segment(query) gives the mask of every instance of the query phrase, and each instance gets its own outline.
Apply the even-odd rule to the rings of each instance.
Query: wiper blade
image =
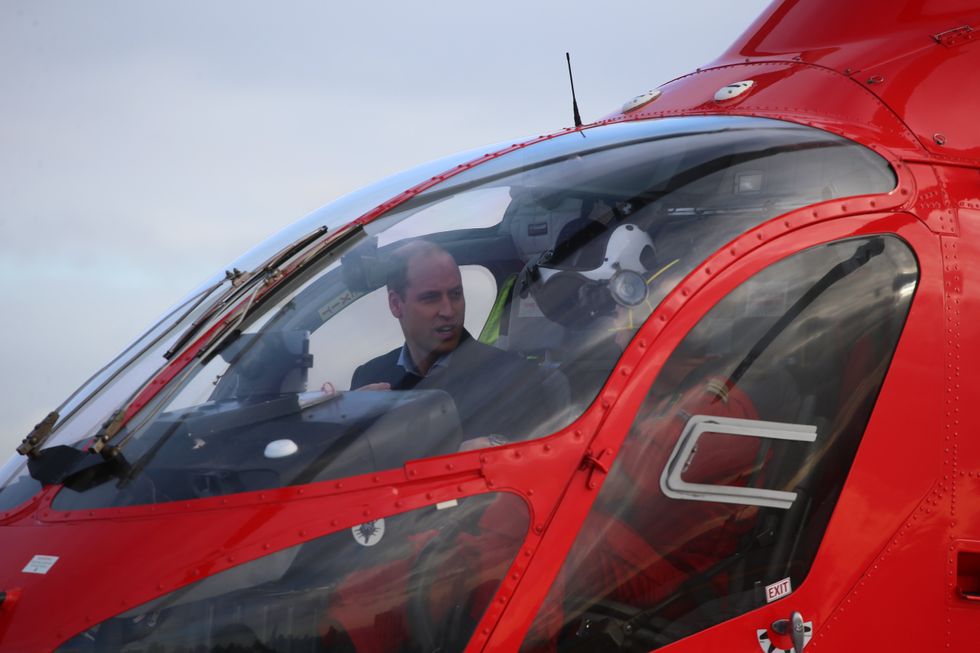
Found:
[[[231,303],[257,281],[263,278],[327,233],[329,229],[325,226],[321,226],[280,250],[251,272],[244,273],[235,268],[226,272],[225,279],[221,282],[230,281],[232,285],[222,296],[215,300],[211,307],[182,334],[175,343],[164,355],[165,359],[170,360],[187,345],[190,340],[224,307]]]
[[[220,297],[214,301],[211,307],[188,327],[177,339],[174,344],[163,355],[164,359],[169,360],[186,345],[189,340],[198,332],[205,323],[211,319],[220,306],[224,305],[230,294],[241,284],[240,279],[245,275],[240,270],[234,268],[225,272],[225,277],[209,290],[212,291],[225,282],[231,282],[231,288]],[[196,302],[184,316],[188,315],[200,304]]]
[[[327,233],[327,226],[322,226],[283,249],[250,274],[241,276],[244,280],[213,304],[205,317],[180,338],[182,345],[169,352],[172,357],[193,347],[197,360],[205,360],[216,353],[239,333],[239,329],[256,308],[266,300],[270,292],[284,280],[305,269],[311,261],[347,242],[363,231],[363,224],[355,221],[336,231],[328,238],[317,244],[321,237]],[[108,462],[122,458],[121,450],[137,432],[163,408],[169,399],[159,400],[158,393],[164,385],[175,390],[179,385],[178,375],[187,374],[190,357],[182,354],[135,391],[121,406],[94,438],[88,451],[101,454]],[[141,422],[134,428],[115,447],[108,444],[117,436],[133,414],[144,408],[153,399],[157,405],[141,418]],[[208,323],[215,332],[206,339],[190,344],[192,339]],[[227,313],[216,317],[216,313],[237,300],[237,305]],[[307,251],[305,258],[295,261],[288,267],[280,268],[300,255]],[[250,290],[251,294],[243,301],[240,296]],[[141,402],[139,409],[132,409],[138,398]]]
[[[286,278],[291,276],[298,270],[304,269],[309,262],[325,252],[348,242],[363,231],[363,225],[354,223],[342,230],[335,231],[333,237],[319,247],[311,250],[306,259],[297,262],[293,268],[279,269],[282,265],[305,249],[306,244],[293,246],[288,252],[284,250],[281,256],[276,257],[261,269],[261,284],[255,284],[251,293],[245,301],[241,302],[234,312],[224,316],[227,321],[200,349],[197,356],[206,362],[239,334],[239,328],[249,316],[265,299],[265,290],[278,284]],[[326,233],[326,227],[322,227],[322,233]]]
[[[86,449],[62,445],[41,449],[59,418],[57,411],[51,413],[31,431],[17,450],[28,458],[29,475],[44,484],[61,484],[81,492],[113,477],[123,479],[133,475],[133,470],[121,450],[128,437],[116,446],[108,445],[123,429],[129,409],[135,399],[147,389],[146,384],[137,389],[102,426]],[[321,226],[280,250],[249,274],[235,269],[227,272],[224,278],[190,300],[193,304],[178,321],[182,321],[222,284],[231,282],[230,288],[220,297],[182,334],[163,357],[170,359],[186,348],[193,338],[225,308],[251,289],[251,294],[230,314],[225,316],[226,324],[200,349],[206,356],[213,355],[238,328],[250,313],[263,288],[273,285],[284,277],[280,267],[301,253],[328,232],[327,226]],[[340,234],[339,242],[360,231],[362,226],[356,225],[347,234]],[[295,267],[302,268],[307,261],[302,261]]]
[[[273,275],[266,277],[265,284],[255,284],[246,300],[236,308],[237,315],[232,314],[225,317],[230,319],[234,315],[233,319],[222,327],[201,350],[199,356],[205,362],[233,336],[251,311],[257,296],[261,288],[277,277]]]

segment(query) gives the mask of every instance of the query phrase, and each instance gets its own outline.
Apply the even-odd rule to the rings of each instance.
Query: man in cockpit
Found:
[[[355,369],[350,386],[352,390],[389,390],[434,389],[446,391],[453,399],[460,417],[467,448],[493,445],[543,434],[549,430],[549,422],[562,414],[568,403],[567,383],[559,372],[542,370],[521,357],[477,341],[464,329],[465,299],[459,267],[450,253],[434,243],[417,239],[398,248],[390,259],[387,283],[389,309],[400,325],[406,340],[403,346],[367,362]]]

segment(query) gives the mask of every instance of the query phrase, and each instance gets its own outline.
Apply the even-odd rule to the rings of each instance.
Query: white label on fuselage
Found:
[[[782,580],[765,587],[766,602],[768,603],[788,595],[792,592],[791,581],[788,577]]]
[[[30,561],[22,570],[23,573],[39,574],[44,575],[52,568],[59,558],[58,556],[42,555],[35,555]]]

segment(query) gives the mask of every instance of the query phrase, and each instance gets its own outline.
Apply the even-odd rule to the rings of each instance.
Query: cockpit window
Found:
[[[525,653],[560,650],[650,651],[787,595],[800,586],[809,571],[879,393],[911,303],[918,277],[916,260],[904,242],[893,236],[874,236],[813,247],[769,267],[739,286],[701,319],[664,363],[644,402],[587,519],[521,650]]]
[[[240,335],[213,344],[132,419],[115,441],[126,461],[123,481],[68,483],[54,504],[63,509],[169,501],[304,483],[395,468],[412,459],[544,436],[571,423],[590,405],[635,331],[679,280],[725,243],[768,219],[804,205],[836,197],[888,192],[896,179],[884,158],[845,139],[801,125],[754,118],[700,117],[612,125],[569,134],[501,156],[440,183],[366,226],[361,234],[315,260],[286,281],[274,296],[262,298],[235,331]]]

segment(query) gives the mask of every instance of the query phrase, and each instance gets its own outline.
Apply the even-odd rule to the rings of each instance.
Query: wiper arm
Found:
[[[204,289],[186,300],[161,319],[161,323],[167,321],[182,308],[187,307],[181,316],[175,320],[171,326],[161,330],[159,334],[138,350],[132,353],[123,363],[118,362],[131,352],[129,347],[92,375],[56,409],[37,425],[17,449],[18,453],[29,456],[40,448],[48,438],[60,418],[62,423],[69,421],[85,402],[81,402],[62,418],[60,413],[78,394],[105,371],[116,365],[116,370],[88,393],[89,400],[102,392],[134,361],[140,358],[154,347],[169,334],[174,325],[180,324],[184,320],[215,290],[227,279],[223,279],[217,283]],[[52,421],[48,424],[52,414],[56,414]]]
[[[225,277],[217,284],[212,289],[226,282],[231,282],[230,288],[220,297],[214,301],[211,307],[188,327],[177,339],[174,344],[163,355],[164,359],[169,360],[186,345],[189,340],[200,330],[203,325],[211,319],[220,306],[224,305],[228,299],[230,294],[236,290],[241,284],[241,280],[244,275],[240,270],[234,268],[225,272]],[[196,302],[191,310],[185,313],[185,317],[200,304]]]
[[[254,281],[253,290],[246,301],[240,303],[236,309],[237,313],[226,315],[226,320],[233,318],[231,322],[222,326],[200,349],[196,355],[205,363],[240,333],[239,328],[249,316],[265,299],[265,290],[279,283],[297,271],[303,269],[312,260],[322,254],[325,248],[332,249],[348,242],[363,231],[363,225],[355,223],[345,230],[335,231],[332,238],[320,248],[313,248],[305,260],[298,261],[293,268],[280,269],[282,265],[305,249],[306,244],[297,244],[273,259],[260,270],[261,277],[256,276],[252,279],[260,279],[261,283]],[[322,233],[326,233],[326,227],[322,227]]]
[[[59,419],[58,412],[54,411],[35,427],[18,448],[18,452],[29,457],[28,465],[31,476],[44,484],[60,483],[81,491],[114,477],[124,479],[133,474],[132,468],[121,452],[121,447],[128,441],[128,437],[114,447],[108,443],[119,434],[126,422],[127,412],[132,403],[148,387],[144,384],[134,392],[102,426],[87,449],[63,445],[41,449]],[[255,300],[262,294],[262,290],[283,278],[280,267],[298,255],[328,232],[327,226],[321,226],[283,248],[250,273],[243,273],[236,269],[227,272],[224,278],[189,300],[192,304],[176,323],[184,320],[215,290],[224,283],[231,282],[230,288],[211,304],[207,311],[190,326],[163,356],[169,360],[185,349],[192,340],[221,310],[240,298],[242,294],[251,289],[251,295],[237,307],[237,313],[226,316],[227,323],[200,350],[207,356],[212,355],[233,335],[255,306]],[[358,225],[347,234],[341,234],[340,242],[360,231],[362,225]],[[306,261],[301,261],[296,268],[304,268]],[[92,459],[99,453],[99,459]]]
[[[99,484],[113,477],[122,478],[130,467],[120,451],[114,449],[107,455],[96,457],[97,451],[65,445],[58,445],[40,449],[51,433],[54,425],[58,419],[58,412],[52,411],[36,426],[17,449],[18,453],[28,457],[27,466],[30,476],[44,485],[62,484],[79,492]],[[103,426],[104,431],[112,425],[121,422],[122,411],[118,411]]]
[[[91,458],[99,451],[64,445],[41,448],[49,438],[59,418],[59,411],[52,411],[28,434],[17,448],[18,453],[28,458],[27,465],[29,475],[44,485],[63,484],[74,489],[83,489],[102,482],[112,476],[121,477],[122,472],[128,469],[128,464],[120,452],[112,450],[111,455],[104,455],[100,460]],[[117,410],[103,426],[101,431],[105,431],[113,425],[118,431],[123,412]],[[70,481],[74,476],[75,482]]]
[[[211,357],[239,333],[239,329],[249,316],[266,298],[269,291],[322,255],[363,232],[363,225],[354,221],[317,245],[317,241],[327,233],[327,226],[322,226],[280,251],[259,268],[243,278],[236,287],[210,308],[208,317],[200,321],[193,333],[182,335],[183,344],[179,351],[175,348],[170,355],[175,356],[193,346],[198,361]],[[166,405],[169,399],[160,400],[157,395],[163,385],[171,388],[170,393],[176,392],[180,382],[175,376],[188,373],[187,365],[190,357],[183,361],[173,360],[169,365],[139,388],[127,399],[93,439],[88,451],[101,454],[109,463],[119,461],[128,467],[119,450]],[[152,398],[156,404],[128,434],[121,442],[114,446],[109,445],[127,423],[134,401],[143,395],[142,409]],[[228,313],[219,317],[212,327],[216,331],[207,340],[190,345],[191,339],[219,310],[240,299],[242,294],[248,290],[252,293]],[[280,268],[300,255],[307,250],[306,257],[292,263],[290,267]]]
[[[22,455],[32,458],[36,457],[40,448],[49,437],[53,429],[59,418],[59,413],[56,411],[52,411],[28,434],[17,448],[17,452]]]
[[[95,435],[88,450],[92,453],[101,453],[105,460],[122,459],[121,448],[126,445],[137,429],[133,429],[117,444],[109,447],[108,443],[115,438],[124,426],[127,409],[135,397],[142,391],[142,387],[126,401],[121,408],[115,411]],[[236,308],[237,312],[232,321],[222,327],[201,350],[204,354],[199,354],[202,360],[206,360],[235,333],[248,314],[256,297],[264,285],[255,283],[252,288],[251,292],[246,301]],[[269,275],[266,280],[275,279],[275,275]],[[231,314],[225,317],[232,318]]]
[[[226,272],[225,281],[231,281],[231,286],[221,297],[214,301],[210,309],[199,318],[177,339],[175,343],[164,355],[165,359],[170,360],[189,343],[192,338],[224,307],[231,303],[251,286],[300,252],[328,232],[327,226],[321,226],[280,250],[256,268],[250,272],[244,273],[235,268]]]

